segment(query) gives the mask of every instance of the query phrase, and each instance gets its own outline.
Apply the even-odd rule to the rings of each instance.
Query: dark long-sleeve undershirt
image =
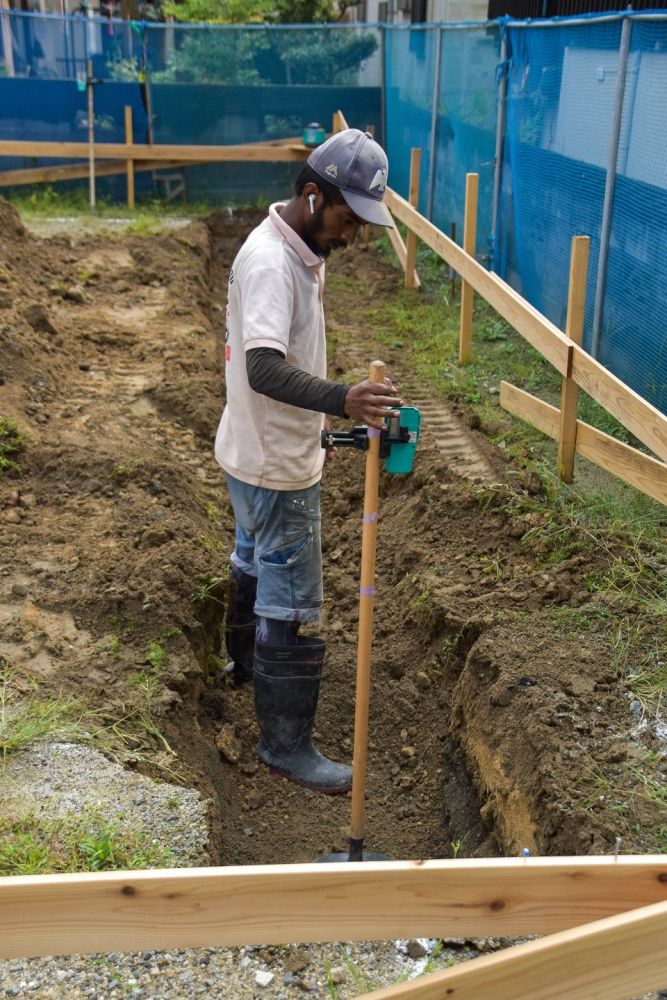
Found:
[[[317,377],[301,370],[289,363],[279,350],[268,348],[255,348],[246,352],[246,368],[249,384],[254,391],[281,402],[300,408],[337,416],[345,416],[345,400],[350,386]]]

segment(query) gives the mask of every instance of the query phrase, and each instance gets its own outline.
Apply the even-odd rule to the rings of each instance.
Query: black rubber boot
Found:
[[[256,600],[257,578],[245,573],[234,566],[229,582],[225,626],[225,644],[231,660],[224,669],[225,677],[237,686],[253,680],[253,666],[255,646],[255,633],[256,617],[253,609]]]
[[[261,732],[261,738],[257,750],[258,758],[275,773],[296,783],[326,794],[334,794],[349,791],[352,783],[352,768],[332,761],[316,751],[311,739],[317,705],[326,645],[321,639],[298,636],[298,645],[275,647],[256,643],[254,688],[256,713]]]

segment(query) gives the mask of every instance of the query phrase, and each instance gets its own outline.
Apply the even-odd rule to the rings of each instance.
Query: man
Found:
[[[325,456],[320,440],[326,414],[348,417],[380,429],[388,408],[402,403],[388,378],[383,385],[367,381],[351,386],[327,380],[325,330],[322,304],[324,261],[332,250],[352,244],[360,224],[393,225],[383,200],[388,168],[386,154],[371,136],[353,128],[333,136],[311,154],[296,182],[292,200],[270,206],[268,218],[251,233],[235,260],[229,278],[226,347],[227,403],[216,436],[215,457],[224,470],[236,519],[236,538],[225,634],[235,683],[254,679],[255,705],[261,737],[257,750],[260,760],[283,777],[324,793],[346,792],[351,786],[351,768],[327,759],[316,750],[311,740],[326,646],[322,640],[297,634],[301,623],[319,619],[322,602],[319,483]]]

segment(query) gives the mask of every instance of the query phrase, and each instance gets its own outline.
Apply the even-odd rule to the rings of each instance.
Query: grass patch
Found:
[[[93,216],[90,210],[88,189],[84,186],[59,191],[52,186],[36,185],[10,194],[10,200],[15,209],[25,218],[44,219],[61,216],[74,217]],[[136,220],[140,230],[151,222],[163,221],[168,218],[187,218],[206,215],[219,206],[202,202],[168,203],[150,196],[138,200],[136,210],[129,209],[125,204],[113,201],[107,197],[97,197],[94,216],[99,218]]]
[[[0,819],[0,876],[7,876],[170,867],[175,857],[171,851],[153,842],[144,831],[130,832],[121,831],[117,824],[108,821],[97,812],[89,811],[79,816],[69,816],[48,821],[34,816],[15,818],[5,816]]]
[[[14,456],[18,455],[23,449],[27,437],[20,432],[15,422],[0,416],[0,476],[9,471],[13,472],[19,475],[22,473],[22,468],[15,460]]]
[[[26,699],[19,701],[13,697],[14,693],[11,686],[12,676],[11,668],[5,664],[0,671],[0,761],[3,765],[7,756],[33,746],[48,737],[62,739],[75,739],[81,737],[84,732],[82,721],[84,710],[83,703],[73,697],[51,697],[43,699]]]

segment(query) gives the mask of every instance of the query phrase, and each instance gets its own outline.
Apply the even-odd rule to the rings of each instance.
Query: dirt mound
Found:
[[[62,690],[84,696],[110,726],[129,718],[135,742],[119,739],[114,751],[128,766],[163,775],[167,764],[218,801],[211,846],[212,858],[234,863],[299,861],[346,847],[349,799],[331,800],[273,780],[254,759],[257,732],[250,689],[229,690],[221,680],[221,627],[233,522],[211,446],[223,402],[223,330],[227,268],[258,215],[222,213],[170,235],[32,239],[7,203],[0,203],[0,348],[2,352],[3,412],[26,436],[21,475],[10,471],[0,480],[1,547],[0,648],[19,692]],[[610,667],[609,622],[586,588],[580,556],[550,566],[540,559],[539,545],[525,545],[528,517],[500,503],[502,492],[478,488],[454,474],[426,425],[413,477],[383,477],[368,775],[367,838],[370,847],[398,858],[518,852],[522,848],[560,854],[610,850],[621,834],[627,849],[641,849],[642,830],[659,825],[650,800],[629,804],[628,765],[645,750]],[[319,747],[339,759],[351,759],[363,468],[358,453],[342,452],[325,473],[323,496],[326,604],[320,629],[330,651],[316,734]],[[397,272],[372,251],[360,248],[331,261],[342,277],[327,305],[332,337],[332,370],[341,373],[380,353],[393,371],[400,370],[402,351],[373,341],[359,309],[359,281],[368,295],[393,295]],[[577,630],[578,615],[599,612],[599,628]],[[487,442],[477,441],[490,470],[501,464]]]

